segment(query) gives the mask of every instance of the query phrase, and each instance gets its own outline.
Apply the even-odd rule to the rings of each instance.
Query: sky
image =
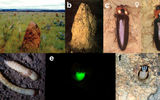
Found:
[[[47,9],[58,10],[62,9],[61,10],[63,9],[64,11],[65,7],[65,0],[0,0],[0,9]]]

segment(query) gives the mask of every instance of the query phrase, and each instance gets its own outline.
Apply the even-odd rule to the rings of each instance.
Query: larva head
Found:
[[[141,70],[139,71],[148,72],[148,70],[149,66],[145,65],[142,65],[141,68]]]
[[[121,5],[117,7],[116,10],[116,14],[124,15],[128,15],[128,9],[127,11],[126,6],[122,5]]]
[[[158,5],[157,7],[156,5],[156,10],[154,12],[155,18],[159,18],[160,16],[160,5]]]

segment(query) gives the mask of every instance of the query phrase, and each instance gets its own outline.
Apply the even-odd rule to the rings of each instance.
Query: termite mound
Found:
[[[96,20],[95,16],[91,13],[91,9],[90,8],[87,4],[83,3],[81,3],[74,18],[74,20],[71,31],[72,33],[72,38],[70,42],[70,46],[74,49],[78,50],[79,51],[83,50],[87,51],[90,50],[96,46],[95,36],[96,32]]]
[[[40,29],[36,23],[32,22],[30,22],[26,30],[26,31],[23,41],[21,48],[22,51],[34,51],[38,49],[40,44],[40,33],[41,35]]]

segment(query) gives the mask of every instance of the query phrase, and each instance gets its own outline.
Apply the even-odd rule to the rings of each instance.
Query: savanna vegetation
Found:
[[[35,52],[42,53],[61,53],[65,52],[65,13],[61,12],[57,13],[58,12],[0,12],[0,53],[16,53],[21,52],[20,48],[21,48],[22,43],[25,33],[26,29],[31,21],[35,22],[38,26],[40,28],[41,34],[40,38],[41,38],[40,46],[37,52],[36,50]]]

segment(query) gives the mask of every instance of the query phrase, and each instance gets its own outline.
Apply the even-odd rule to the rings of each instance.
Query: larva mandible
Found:
[[[0,71],[0,82],[2,83],[9,88],[14,91],[18,93],[20,93],[26,95],[32,95],[32,96],[36,95],[36,91],[33,89],[28,89],[22,88],[12,84],[13,83],[11,83],[5,78],[3,76]]]
[[[116,23],[116,34],[118,42],[119,47],[121,50],[125,50],[127,46],[128,42],[129,34],[129,15],[128,17],[129,14],[127,8],[126,10],[126,6],[122,5],[118,6],[117,5],[115,17],[117,18]]]
[[[18,72],[27,77],[28,77],[33,80],[37,80],[38,76],[34,71],[29,69],[18,63],[14,61],[8,61],[4,60],[5,64],[9,66],[7,67],[9,67],[14,70]]]

